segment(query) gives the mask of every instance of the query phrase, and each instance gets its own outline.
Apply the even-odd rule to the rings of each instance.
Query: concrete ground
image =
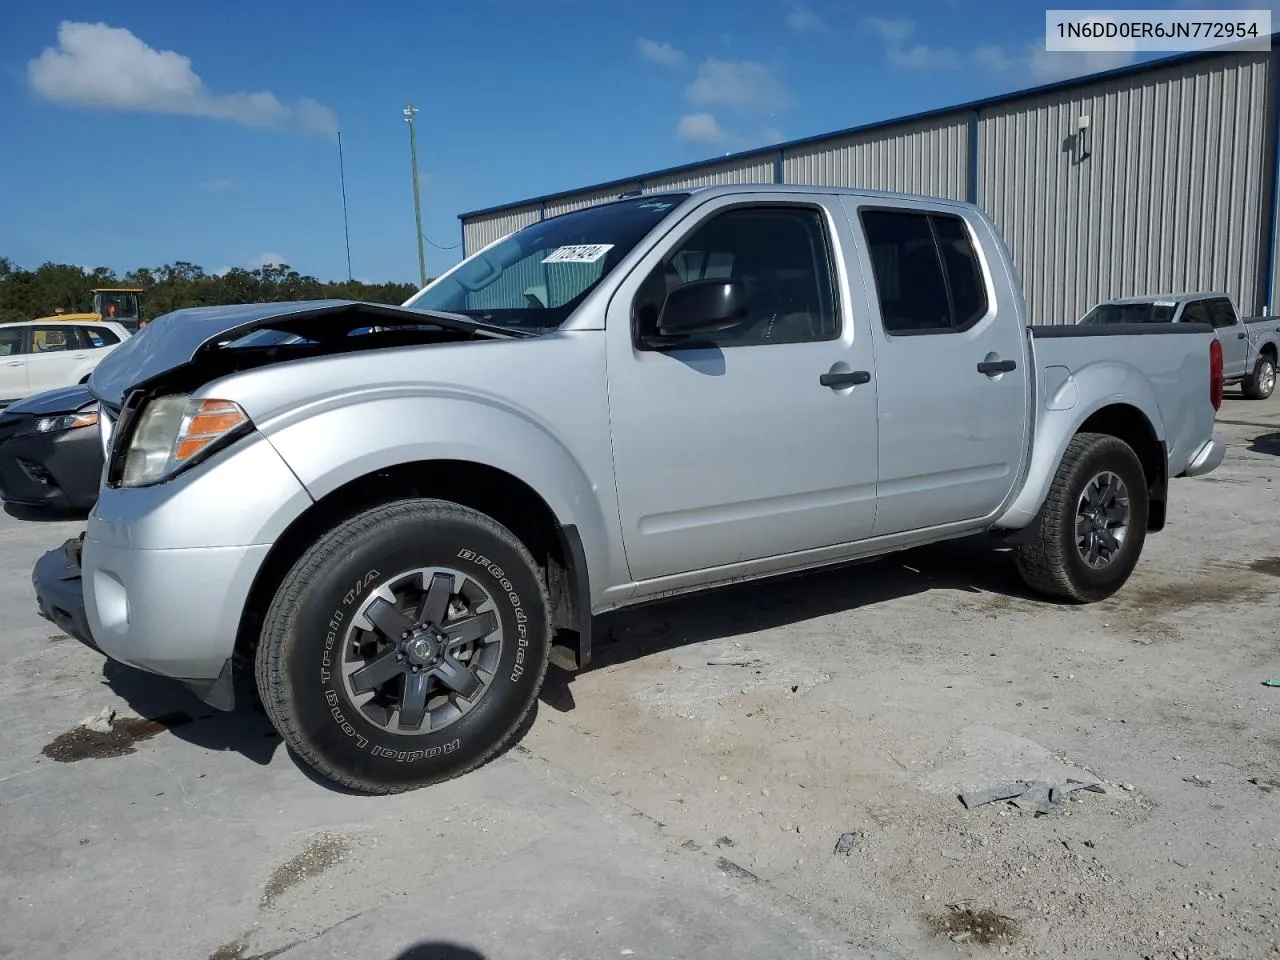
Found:
[[[1218,417],[1229,460],[1210,477],[1174,482],[1167,530],[1150,538],[1135,578],[1109,602],[1066,608],[1028,597],[1005,554],[975,541],[947,544],[840,571],[741,587],[601,618],[598,664],[578,678],[552,674],[536,719],[517,747],[480,771],[440,787],[385,799],[344,795],[314,781],[292,761],[259,712],[214,713],[170,683],[105,663],[35,615],[28,577],[36,556],[82,529],[81,521],[0,518],[0,845],[0,957],[337,958],[383,960],[547,958],[936,957],[1246,958],[1280,954],[1280,692],[1261,683],[1280,676],[1277,636],[1280,396],[1259,404],[1229,397]],[[111,756],[58,762],[41,749],[100,709],[161,720]],[[1101,782],[1104,793],[1080,791],[1043,817],[999,802],[966,810],[956,793],[1018,780],[1064,781]],[[73,757],[77,745],[63,740],[51,753]]]

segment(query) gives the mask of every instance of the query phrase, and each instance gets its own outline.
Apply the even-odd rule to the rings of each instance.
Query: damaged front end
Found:
[[[191,398],[201,386],[221,377],[270,364],[361,351],[473,341],[524,339],[528,334],[496,328],[461,317],[345,300],[184,309],[158,318],[102,360],[88,386],[100,404],[99,426],[105,462],[101,483],[108,489],[149,487],[165,483],[252,431],[252,425],[235,404]],[[92,517],[89,524],[90,562],[81,575],[84,533],[40,557],[31,573],[39,613],[69,635],[113,659],[178,679],[211,705],[226,710],[233,705],[230,659],[219,668],[202,657],[184,658],[172,651],[190,640],[171,613],[131,604],[113,572],[118,564],[134,562],[134,585],[164,582],[167,593],[190,596],[201,585],[219,581],[186,566],[199,550],[142,550],[122,560],[120,551],[129,552],[132,533],[113,549],[102,546]],[[209,600],[204,620],[215,617],[224,600]],[[93,633],[108,608],[116,612],[98,637]],[[266,484],[266,473],[246,472],[244,482]],[[235,455],[252,459],[255,446],[252,442]],[[277,473],[297,484],[281,462]],[[104,523],[103,531],[121,525],[119,519]]]

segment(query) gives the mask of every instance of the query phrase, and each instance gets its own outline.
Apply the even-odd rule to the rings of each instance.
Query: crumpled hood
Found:
[[[8,413],[38,416],[73,412],[93,401],[93,396],[85,386],[76,385],[43,392],[14,403],[0,411],[0,415]]]
[[[93,371],[88,386],[96,398],[117,408],[129,390],[160,375],[198,359],[204,353],[216,352],[220,346],[258,329],[269,327],[307,335],[309,328],[331,330],[344,315],[351,317],[353,325],[426,326],[443,327],[484,337],[500,338],[508,335],[495,328],[463,318],[380,304],[342,300],[320,300],[187,308],[158,317],[114,349]]]

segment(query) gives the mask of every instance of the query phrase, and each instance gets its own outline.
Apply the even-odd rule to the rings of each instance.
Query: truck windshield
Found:
[[[566,214],[528,226],[467,260],[453,272],[404,303],[405,308],[461,314],[486,323],[529,330],[545,331],[558,328],[588,294],[665,216],[689,195],[683,193],[625,200]]]
[[[1106,324],[1161,323],[1170,322],[1175,309],[1175,304],[1160,302],[1137,302],[1135,303],[1105,303],[1097,305],[1081,319],[1080,324]]]

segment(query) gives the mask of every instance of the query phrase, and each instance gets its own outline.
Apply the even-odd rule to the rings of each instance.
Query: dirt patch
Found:
[[[222,945],[209,956],[208,960],[270,960],[299,944],[296,942],[274,950],[259,954],[248,955],[244,952],[248,949],[246,940],[240,939]]]
[[[268,880],[262,896],[262,906],[269,906],[288,890],[299,883],[322,874],[341,861],[350,850],[350,843],[344,837],[328,834],[320,834],[310,839],[304,849],[294,857],[277,867]]]
[[[1264,591],[1236,575],[1224,572],[1220,577],[1189,581],[1141,586],[1127,590],[1116,596],[1116,603],[1132,610],[1141,610],[1154,616],[1176,612],[1200,605],[1231,603],[1258,600],[1264,595]]]
[[[1273,556],[1254,560],[1249,565],[1250,569],[1258,573],[1276,577],[1280,577],[1280,557]]]
[[[986,909],[976,911],[971,908],[950,905],[946,915],[930,917],[930,923],[936,933],[958,943],[973,943],[985,945],[1003,945],[1013,942],[1017,933],[1017,925],[1013,920]]]
[[[63,641],[69,639],[68,635],[62,634],[57,635],[51,635],[47,637],[47,642],[54,643]]]
[[[94,729],[80,725],[60,735],[41,749],[44,755],[58,762],[74,762],[86,759],[112,758],[135,752],[133,744],[151,738],[166,730],[191,722],[192,718],[187,713],[177,712],[153,718],[131,717],[113,718],[104,729]]]

